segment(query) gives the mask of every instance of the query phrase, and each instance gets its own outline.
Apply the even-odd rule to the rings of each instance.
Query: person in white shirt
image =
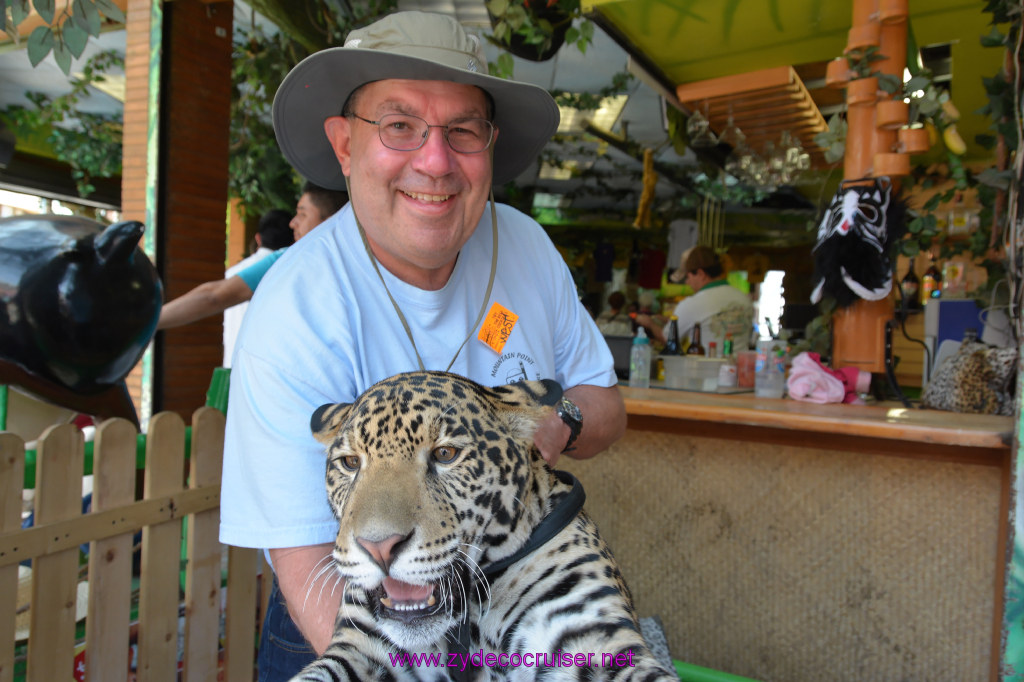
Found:
[[[672,313],[678,318],[678,325],[680,348],[685,347],[695,325],[701,324],[701,344],[707,349],[712,341],[719,350],[723,349],[726,335],[731,333],[736,351],[746,349],[753,330],[754,308],[749,296],[728,283],[726,269],[720,257],[710,246],[695,246],[682,254],[680,266],[669,277],[670,281],[686,283],[695,293],[679,302]],[[661,326],[649,315],[638,315],[636,321],[647,329],[649,333],[661,343],[665,343],[669,325]]]
[[[279,249],[285,248],[293,243],[294,239],[290,223],[293,218],[291,213],[282,209],[273,209],[261,215],[257,232],[254,238],[257,249],[251,254],[226,270],[224,279],[229,279]],[[224,310],[223,333],[223,367],[230,367],[235,342],[241,322],[248,305],[248,301],[244,301]]]
[[[308,182],[303,187],[294,218],[286,211],[271,211],[278,217],[273,221],[275,234],[281,233],[269,241],[257,235],[263,254],[257,258],[251,257],[230,268],[223,279],[206,282],[195,287],[185,294],[163,305],[157,325],[158,330],[185,325],[221,312],[225,312],[224,349],[224,367],[230,367],[237,333],[249,301],[265,274],[293,241],[297,241],[339,210],[347,202],[347,195],[343,192],[325,189]],[[241,310],[229,321],[227,311]],[[262,249],[268,244],[281,244],[285,242],[284,246]]]

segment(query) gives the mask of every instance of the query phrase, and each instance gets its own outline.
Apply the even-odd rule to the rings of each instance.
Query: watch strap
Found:
[[[574,443],[578,438],[582,429],[582,421],[579,409],[569,398],[563,396],[558,405],[556,412],[561,419],[570,429],[570,435],[562,451],[565,452],[571,449]]]

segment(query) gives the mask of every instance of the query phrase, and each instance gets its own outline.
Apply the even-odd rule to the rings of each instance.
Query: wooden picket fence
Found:
[[[193,414],[187,480],[185,455],[186,425],[176,413],[159,413],[150,420],[145,439],[144,494],[136,501],[136,453],[138,436],[132,423],[117,418],[99,425],[93,445],[93,487],[91,511],[82,514],[83,435],[73,424],[50,427],[39,440],[36,453],[34,526],[21,529],[25,453],[23,440],[14,434],[0,433],[0,682],[14,681],[18,564],[29,558],[32,562],[31,604],[25,682],[72,681],[76,644],[76,599],[79,577],[79,545],[88,543],[88,610],[85,625],[85,679],[97,682],[119,682],[129,680],[130,638],[137,631],[137,670],[133,679],[143,682],[252,681],[254,668],[258,606],[258,577],[263,562],[258,550],[228,547],[226,581],[222,576],[223,547],[218,541],[220,484],[225,416],[213,407],[202,407]],[[131,623],[133,535],[142,530],[137,624]],[[179,662],[179,612],[184,614],[184,653]],[[180,590],[182,563],[185,571],[184,600]],[[181,551],[184,519],[186,551]]]

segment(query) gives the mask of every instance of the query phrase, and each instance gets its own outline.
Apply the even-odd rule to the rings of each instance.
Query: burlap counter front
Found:
[[[612,449],[588,461],[560,460],[559,466],[576,474],[587,489],[587,507],[611,545],[633,591],[640,614],[661,616],[672,655],[680,660],[769,682],[989,680],[996,615],[1001,469],[991,464],[908,458],[889,455],[631,429]]]

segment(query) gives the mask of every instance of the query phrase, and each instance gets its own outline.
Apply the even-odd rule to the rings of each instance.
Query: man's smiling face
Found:
[[[351,117],[332,117],[325,122],[325,129],[344,172],[350,178],[352,206],[380,263],[398,277],[421,288],[436,289],[445,286],[459,251],[473,233],[486,205],[492,181],[491,148],[475,154],[456,153],[448,144],[441,128],[431,128],[423,146],[413,151],[396,151],[383,146],[376,125]],[[349,108],[361,118],[375,121],[390,113],[412,114],[432,125],[446,125],[460,118],[488,118],[486,95],[477,87],[441,81],[387,80],[370,83],[360,88]]]

